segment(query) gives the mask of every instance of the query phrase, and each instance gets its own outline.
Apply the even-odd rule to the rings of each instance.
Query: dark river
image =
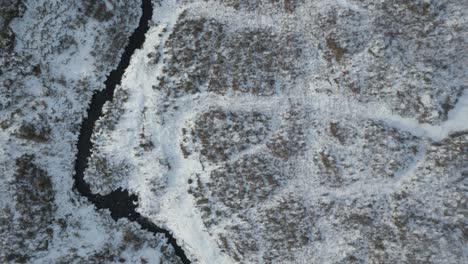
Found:
[[[139,224],[143,229],[153,233],[163,233],[173,247],[177,256],[181,259],[183,263],[190,263],[184,252],[170,232],[157,226],[148,219],[136,212],[138,196],[131,194],[126,190],[118,189],[105,196],[91,193],[89,184],[84,181],[84,174],[88,160],[93,148],[93,144],[91,138],[96,122],[102,114],[102,109],[105,102],[113,100],[113,96],[116,85],[120,84],[123,75],[130,62],[130,59],[134,52],[142,46],[145,40],[145,34],[149,28],[148,24],[152,17],[153,11],[151,0],[142,0],[141,6],[143,13],[138,26],[132,34],[116,69],[111,71],[105,83],[105,90],[94,92],[91,102],[87,111],[87,116],[83,121],[81,127],[77,145],[78,150],[75,164],[74,187],[80,194],[86,197],[99,209],[109,209],[114,220],[121,218],[126,218]]]

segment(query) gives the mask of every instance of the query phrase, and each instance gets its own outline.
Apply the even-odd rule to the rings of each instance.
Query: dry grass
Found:
[[[340,63],[346,51],[345,49],[341,48],[337,42],[334,38],[329,37],[327,38],[326,39],[326,43],[329,50],[331,51],[335,58],[338,63]]]

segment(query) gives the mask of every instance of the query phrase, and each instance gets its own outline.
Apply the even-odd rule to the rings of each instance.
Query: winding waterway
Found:
[[[121,218],[126,218],[139,224],[142,229],[155,233],[163,233],[168,240],[168,243],[172,245],[177,256],[181,259],[184,264],[190,263],[184,252],[175,239],[168,230],[159,227],[146,218],[140,215],[136,210],[138,198],[137,196],[119,188],[107,195],[93,194],[88,183],[84,179],[84,173],[87,167],[88,158],[90,157],[93,146],[91,138],[96,122],[102,114],[102,109],[105,102],[113,100],[113,96],[116,85],[120,83],[125,70],[129,65],[131,57],[135,51],[141,47],[145,40],[145,34],[149,28],[149,22],[152,17],[153,11],[151,0],[142,0],[142,14],[138,26],[132,34],[116,69],[112,70],[105,82],[105,90],[98,91],[93,94],[91,103],[87,111],[87,116],[83,121],[81,127],[77,145],[78,150],[75,164],[74,187],[81,195],[86,197],[90,201],[99,209],[109,209],[114,220]]]

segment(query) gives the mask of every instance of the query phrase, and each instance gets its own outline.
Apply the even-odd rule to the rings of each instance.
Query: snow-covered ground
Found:
[[[2,32],[13,32],[12,38],[2,38],[0,57],[1,68],[0,79],[0,180],[0,263],[108,263],[112,262],[143,263],[175,263],[179,261],[164,235],[154,235],[142,230],[136,224],[123,220],[114,223],[108,211],[96,211],[93,205],[73,190],[73,171],[76,154],[76,142],[81,123],[93,91],[103,89],[106,75],[118,62],[128,38],[137,25],[141,14],[140,1],[81,1],[67,0],[61,1],[3,1],[0,8],[1,14]]]
[[[94,193],[108,194],[119,187],[139,196],[138,212],[172,233],[193,263],[466,263],[466,196],[468,165],[468,91],[466,87],[467,1],[331,1],[155,0],[152,22],[142,49],[135,52],[112,102],[107,103],[93,135],[94,148],[85,177]],[[103,88],[104,77],[116,64],[125,41],[137,24],[140,14],[139,1],[25,1],[24,14],[13,19],[9,25],[16,38],[14,49],[1,55],[0,147],[0,234],[3,250],[0,254],[2,262],[126,262],[173,263],[179,260],[162,236],[149,235],[128,221],[113,222],[107,212],[98,211],[71,189],[77,132],[92,92]],[[35,215],[36,227],[28,227],[28,215]]]
[[[377,261],[403,263],[425,261],[435,263],[461,263],[466,255],[462,232],[467,220],[462,218],[467,154],[468,107],[463,63],[458,57],[463,50],[464,16],[456,9],[466,5],[462,2],[423,5],[404,2],[391,4],[356,1],[289,1],[288,7],[263,1],[252,3],[241,1],[165,1],[154,13],[155,25],[149,30],[144,48],[136,53],[117,93],[125,94],[125,99],[120,101],[117,119],[112,106],[102,123],[112,124],[113,129],[99,129],[95,135],[95,161],[106,163],[107,172],[100,171],[98,165],[88,170],[87,179],[94,190],[105,194],[119,186],[139,195],[139,212],[172,232],[192,261],[203,263],[373,263]],[[434,45],[418,49],[416,34],[422,34],[419,41],[433,41]],[[396,14],[402,16],[401,20],[380,24]],[[460,31],[441,32],[450,27],[460,27]],[[430,61],[433,52],[445,54]],[[451,70],[439,65],[452,62]],[[424,21],[432,28],[421,28]],[[451,38],[450,49],[444,42]]]

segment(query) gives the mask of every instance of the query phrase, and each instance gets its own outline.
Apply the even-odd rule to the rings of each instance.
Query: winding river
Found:
[[[145,40],[145,34],[149,28],[148,24],[152,17],[153,11],[151,0],[142,0],[141,8],[143,12],[138,26],[132,34],[116,69],[111,71],[105,83],[105,90],[98,91],[93,94],[91,103],[87,111],[87,116],[83,121],[81,127],[77,145],[78,150],[75,164],[74,187],[81,195],[86,197],[91,202],[99,209],[109,209],[114,220],[121,218],[126,218],[139,224],[143,229],[153,233],[163,233],[168,240],[168,243],[172,245],[177,256],[181,259],[184,264],[190,263],[184,252],[175,239],[168,230],[159,227],[146,218],[140,215],[136,210],[138,198],[137,196],[119,188],[107,195],[93,194],[88,183],[84,179],[84,174],[93,146],[91,138],[96,122],[102,114],[102,109],[105,102],[113,100],[113,96],[116,85],[120,83],[125,70],[129,65],[131,57],[135,50],[140,48]]]

